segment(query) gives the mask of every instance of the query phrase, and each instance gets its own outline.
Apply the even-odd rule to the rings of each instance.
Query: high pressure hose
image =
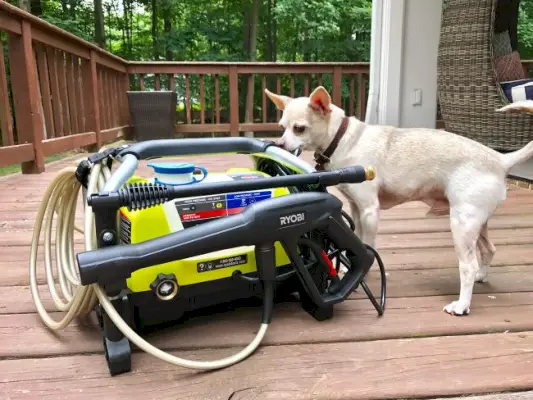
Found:
[[[260,328],[252,342],[238,353],[232,356],[213,361],[195,361],[176,357],[157,348],[145,341],[124,321],[100,286],[96,284],[85,286],[81,285],[75,261],[74,240],[74,230],[84,234],[85,251],[96,250],[96,234],[92,209],[85,201],[84,222],[84,230],[75,226],[75,219],[77,202],[81,185],[75,175],[75,166],[62,169],[48,187],[45,193],[36,218],[31,248],[30,265],[30,288],[37,311],[47,327],[55,331],[65,328],[74,318],[91,313],[98,301],[112,321],[123,334],[140,349],[168,363],[187,368],[203,370],[210,370],[224,368],[240,362],[249,356],[258,348],[266,333],[271,317],[273,305],[273,282],[264,280],[264,304],[262,322]],[[46,310],[38,293],[37,272],[37,257],[39,242],[44,223],[44,263],[47,283],[56,311],[67,311],[61,320],[55,320]],[[103,162],[92,165],[87,188],[87,196],[102,190],[111,175],[111,169]],[[55,249],[57,273],[62,299],[55,286],[52,261],[52,230],[54,214],[58,215],[55,230],[56,245]]]

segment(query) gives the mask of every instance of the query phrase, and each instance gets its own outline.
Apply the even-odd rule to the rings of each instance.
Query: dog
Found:
[[[449,215],[454,247],[457,256],[460,275],[460,293],[458,299],[444,306],[443,311],[454,316],[469,315],[474,283],[487,281],[488,270],[496,250],[488,235],[488,221],[499,204],[507,198],[506,176],[509,170],[515,165],[525,161],[533,155],[533,141],[517,151],[503,154],[473,140],[444,130],[418,128],[408,129],[382,125],[369,125],[353,116],[346,116],[345,111],[332,103],[330,95],[324,87],[319,86],[307,97],[292,98],[265,90],[266,95],[282,113],[279,123],[284,132],[277,145],[290,152],[297,150],[314,151],[318,169],[330,170],[354,165],[371,166],[375,169],[375,179],[359,184],[339,184],[338,189],[347,198],[356,228],[356,233],[364,243],[375,247],[380,211],[408,202],[421,201],[430,207],[427,215]],[[508,107],[500,112],[518,112],[516,108]]]

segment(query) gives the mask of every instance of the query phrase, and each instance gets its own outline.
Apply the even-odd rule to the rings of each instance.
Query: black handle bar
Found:
[[[127,154],[132,154],[138,159],[144,160],[154,158],[176,156],[227,153],[234,153],[249,154],[265,152],[266,148],[275,144],[269,141],[263,141],[258,139],[242,137],[226,137],[224,138],[205,138],[183,139],[173,139],[151,140],[135,143],[120,152],[118,156],[123,156]]]
[[[104,208],[119,208],[125,206],[131,209],[141,209],[157,205],[173,199],[188,197],[230,193],[241,191],[266,189],[307,184],[319,184],[325,186],[331,186],[343,183],[360,183],[374,178],[375,173],[372,167],[353,166],[332,171],[274,177],[270,178],[261,178],[245,181],[202,183],[194,185],[180,186],[173,186],[153,183],[127,185],[118,191],[97,193],[93,194],[87,199],[88,203],[93,209]]]

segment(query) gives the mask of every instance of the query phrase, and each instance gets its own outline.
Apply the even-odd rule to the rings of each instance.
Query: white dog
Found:
[[[486,282],[489,267],[496,249],[488,237],[487,223],[496,207],[506,199],[506,175],[511,167],[528,159],[533,153],[533,141],[520,150],[506,154],[501,154],[473,140],[441,130],[429,129],[399,129],[389,126],[371,126],[353,117],[346,117],[344,110],[332,104],[330,94],[321,85],[308,97],[293,98],[264,91],[282,113],[279,123],[284,130],[278,145],[289,151],[298,149],[315,151],[317,166],[329,170],[353,165],[372,166],[376,173],[376,179],[360,184],[341,184],[338,188],[348,199],[358,235],[367,244],[374,247],[378,226],[380,211],[409,201],[422,201],[431,207],[427,214],[449,215],[455,250],[458,258],[461,285],[459,298],[444,307],[444,311],[453,315],[469,315],[474,282]]]

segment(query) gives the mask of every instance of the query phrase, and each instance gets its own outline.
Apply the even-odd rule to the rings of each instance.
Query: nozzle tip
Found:
[[[366,180],[372,180],[374,179],[376,174],[374,169],[372,166],[364,167],[365,171]]]

